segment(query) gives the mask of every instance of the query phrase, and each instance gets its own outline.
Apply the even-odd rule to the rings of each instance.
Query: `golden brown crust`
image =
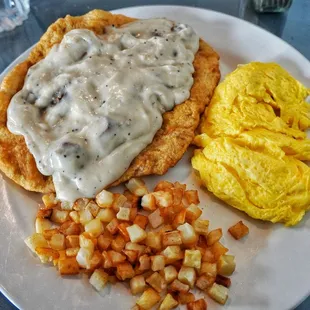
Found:
[[[103,34],[105,26],[113,24],[118,27],[135,19],[121,15],[116,15],[100,10],[94,10],[85,15],[76,17],[68,16],[58,20],[50,26],[25,61],[14,68],[3,80],[0,90],[0,169],[10,178],[23,187],[28,190],[42,192],[49,192],[54,190],[52,179],[43,175],[38,171],[33,157],[28,150],[23,137],[15,135],[9,132],[6,126],[7,116],[7,108],[12,97],[22,88],[27,71],[31,66],[45,57],[53,45],[61,42],[62,38],[68,31],[78,28],[84,28],[92,30],[97,34]],[[198,125],[201,114],[211,98],[220,78],[218,55],[208,44],[200,39],[200,48],[196,55],[194,62],[195,71],[194,76],[194,84],[191,90],[191,97],[183,103],[175,107],[173,111],[164,114],[164,120],[162,128],[157,132],[152,143],[143,150],[134,160],[129,168],[120,179],[113,183],[114,186],[135,176],[142,176],[152,174],[163,174],[179,161],[194,137],[194,132]]]

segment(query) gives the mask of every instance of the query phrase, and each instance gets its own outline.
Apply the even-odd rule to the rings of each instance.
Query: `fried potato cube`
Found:
[[[181,259],[184,257],[183,251],[181,250],[180,246],[176,245],[172,245],[174,246],[169,246],[165,248],[162,252],[166,259],[166,264],[169,264]]]
[[[125,249],[128,250],[132,250],[137,252],[139,257],[140,256],[145,252],[146,247],[145,245],[141,245],[136,243],[128,242],[127,244],[126,242]]]
[[[144,181],[141,179],[135,178],[133,178],[129,180],[125,185],[131,193],[132,193],[137,196],[142,196],[148,193],[148,190],[146,186]]]
[[[137,208],[140,200],[140,197],[135,195],[128,190],[126,190],[124,191],[124,195],[127,199],[127,200],[126,204],[129,206],[127,207],[133,208]]]
[[[211,275],[207,274],[200,275],[196,282],[196,287],[203,291],[204,291],[208,288],[212,286],[215,281],[215,277]]]
[[[171,291],[183,293],[186,292],[188,292],[190,289],[189,285],[183,283],[177,279],[176,279],[170,284],[169,288]]]
[[[155,186],[154,191],[154,192],[161,191],[167,191],[171,190],[174,186],[174,184],[168,181],[161,181]]]
[[[151,288],[149,288],[145,290],[141,296],[137,301],[136,304],[143,309],[150,309],[158,303],[160,299],[160,295],[154,290]]]
[[[123,281],[127,279],[130,279],[134,277],[135,275],[134,269],[133,269],[132,265],[128,262],[122,262],[124,263],[120,263],[116,266],[117,270],[116,273],[117,277],[118,277]]]
[[[135,295],[141,293],[146,289],[146,285],[145,280],[143,275],[136,275],[138,276],[134,276],[130,281],[130,286],[131,294]]]
[[[221,239],[223,234],[222,233],[222,229],[220,228],[213,230],[208,233],[207,240],[207,244],[209,247],[213,245],[213,244],[217,242]]]
[[[184,223],[184,224],[177,227],[177,231],[178,229],[181,233],[181,236],[183,244],[188,245],[190,245],[196,242],[198,238],[197,239],[197,235],[193,227],[188,223]]]
[[[175,280],[177,278],[178,274],[178,273],[175,267],[171,265],[167,266],[163,269],[163,276],[167,284],[169,284]]]
[[[165,257],[162,255],[154,255],[156,256],[151,256],[151,269],[154,271],[159,271],[164,269],[165,267]]]
[[[59,252],[56,250],[49,248],[37,247],[36,250],[36,252],[40,259],[42,263],[48,263],[59,258]]]
[[[42,219],[46,218],[49,219],[51,217],[52,213],[53,210],[49,208],[46,208],[45,206],[43,207],[42,207],[38,209],[36,217],[39,218],[44,218]]]
[[[77,256],[78,252],[80,248],[78,247],[70,247],[72,248],[67,248],[66,251],[66,256],[70,257],[74,257]]]
[[[141,204],[142,208],[146,211],[151,211],[151,212],[157,209],[155,197],[152,193],[148,194],[147,194],[142,197]]]
[[[69,211],[73,210],[73,203],[72,203],[68,201],[61,201],[60,206],[62,210],[69,210]]]
[[[65,243],[65,236],[62,234],[54,234],[49,242],[50,247],[55,250],[64,250],[66,248]]]
[[[117,214],[116,213],[116,217],[118,220],[125,221],[129,221],[130,219],[130,210],[132,209],[125,207],[120,207],[120,208]]]
[[[79,235],[81,232],[81,225],[71,221],[68,221],[64,223],[59,227],[59,231],[66,236],[69,235]]]
[[[188,222],[192,222],[199,218],[201,216],[202,212],[202,211],[198,206],[194,204],[190,204],[186,210],[186,221]]]
[[[140,214],[137,214],[133,222],[133,223],[138,225],[139,226],[143,229],[146,229],[148,222],[148,217],[144,215]]]
[[[198,250],[191,250],[187,249],[186,251],[185,249],[185,254],[184,258],[183,265],[187,267],[191,267],[195,268],[200,269],[201,265],[201,252]]]
[[[145,254],[145,255],[140,256],[139,259],[139,265],[138,270],[141,271],[145,271],[151,269],[151,260],[149,256]]]
[[[81,248],[84,248],[88,250],[92,253],[94,252],[94,250],[95,246],[93,241],[91,240],[93,239],[87,238],[85,234],[81,234],[79,237],[79,244]]]
[[[187,292],[182,292],[182,294],[178,294],[178,300],[180,304],[187,304],[192,302],[195,301],[195,297],[193,293]]]
[[[76,211],[80,211],[85,209],[90,200],[91,199],[85,198],[80,198],[76,200],[73,205],[73,209]]]
[[[153,274],[146,279],[146,283],[147,283],[159,293],[166,289],[166,283],[164,279],[158,272],[154,272]]]
[[[109,276],[103,269],[96,269],[92,274],[89,280],[90,284],[98,291],[100,291],[105,287],[108,282]]]
[[[135,219],[137,215],[138,209],[139,208],[133,207],[135,208],[130,208],[130,212],[129,219],[130,222],[134,222]]]
[[[93,216],[89,209],[85,209],[80,211],[79,212],[79,220],[82,225],[86,225],[89,222],[95,218]]]
[[[74,221],[76,223],[80,223],[80,216],[79,212],[75,211],[71,211],[69,214],[69,216],[73,222]]]
[[[104,228],[100,219],[97,218],[92,220],[85,225],[85,231],[89,233],[91,236],[95,238],[102,234],[104,230]]]
[[[175,216],[174,207],[174,206],[170,205],[172,206],[161,208],[160,209],[160,213],[164,220],[164,222],[168,224],[168,223],[172,223]]]
[[[214,283],[211,288],[208,289],[207,292],[210,297],[217,302],[223,305],[225,304],[228,298],[228,292],[229,292],[228,288],[225,287],[216,283]]]
[[[171,193],[170,192],[162,191],[157,191],[152,193],[155,198],[156,204],[158,207],[163,208],[171,206],[173,202],[173,197]]]
[[[211,248],[206,248],[203,255],[202,256],[202,261],[204,262],[208,262],[212,263],[215,262],[215,258]]]
[[[171,245],[181,245],[182,243],[181,233],[179,231],[175,230],[173,231],[171,231],[163,233],[162,238],[162,243],[164,247]]]
[[[178,306],[178,301],[174,299],[172,295],[171,294],[167,294],[163,300],[159,308],[159,310],[170,310]]]
[[[63,275],[72,275],[79,274],[79,265],[75,257],[70,257],[62,260],[58,260],[58,269],[60,274]]]
[[[52,225],[52,224],[48,219],[42,218],[38,218],[37,216],[35,223],[36,234],[37,233],[42,233],[46,230],[47,230],[51,229]]]
[[[46,240],[50,240],[53,235],[59,233],[59,229],[55,228],[54,229],[46,230],[44,230],[42,234],[43,234],[43,236]]]
[[[108,269],[113,267],[112,264],[111,258],[110,257],[107,252],[108,251],[103,251],[102,253],[102,257],[103,261],[102,262],[102,266],[104,269]]]
[[[114,198],[113,193],[110,192],[105,190],[102,190],[101,192],[96,195],[96,202],[99,207],[104,208],[108,208],[112,207],[112,205]]]
[[[113,235],[117,233],[119,224],[118,220],[115,218],[106,226],[106,230],[110,232]]]
[[[148,215],[148,219],[150,224],[152,228],[156,228],[163,224],[164,223],[164,219],[161,214],[160,209],[156,209],[155,211]]]
[[[232,226],[228,229],[229,233],[237,240],[241,239],[249,233],[249,228],[241,221],[239,221],[239,222]]]
[[[188,204],[189,205],[193,204],[198,205],[200,203],[198,195],[198,191],[196,190],[188,190],[184,192],[184,197],[186,201]]]
[[[182,201],[184,193],[184,189],[182,188],[174,188],[172,189],[173,199],[173,204],[176,206],[182,205]]]
[[[201,265],[201,267],[198,273],[200,275],[206,274],[210,275],[214,277],[216,277],[217,273],[217,264],[215,263],[203,262]]]
[[[97,244],[100,250],[102,251],[107,250],[110,246],[113,240],[112,236],[110,236],[100,235],[97,240]]]
[[[55,193],[49,193],[47,194],[46,194],[42,196],[42,200],[44,204],[46,207],[47,208],[52,208],[57,206],[58,202],[56,198],[56,197]]]
[[[117,213],[119,211],[120,207],[123,207],[127,201],[127,197],[123,195],[118,193],[114,193],[113,196],[114,197],[113,199],[112,208],[115,213]]]
[[[139,226],[137,224],[133,224],[133,225],[126,228],[129,235],[130,241],[136,243],[138,243],[142,241],[147,237],[147,233]]]
[[[224,255],[220,256],[217,262],[218,275],[219,274],[223,276],[229,276],[235,271],[236,265],[235,260],[234,262],[235,257],[232,255]]]
[[[92,270],[94,270],[102,266],[103,256],[102,258],[102,253],[100,251],[96,250],[91,258],[89,269]]]
[[[176,214],[173,220],[172,225],[175,230],[178,226],[179,226],[185,223],[186,217],[186,210],[185,208],[183,209]]]
[[[126,242],[124,239],[121,235],[117,235],[115,239],[113,241],[112,239],[111,246],[112,250],[117,251],[115,252],[120,252],[124,249]]]
[[[185,284],[189,285],[191,289],[192,288],[193,288],[195,284],[196,278],[196,272],[194,268],[190,267],[182,266],[180,270],[179,271],[178,276],[178,280]]]
[[[98,205],[92,200],[87,204],[87,205],[85,209],[89,210],[90,212],[93,216],[94,217],[96,217],[100,209]]]
[[[218,275],[217,274],[215,281],[218,284],[224,286],[228,288],[231,286],[231,282],[230,278],[224,276]]]
[[[207,309],[207,305],[205,300],[203,298],[189,303],[187,305],[187,310],[205,310]]]
[[[229,250],[220,243],[221,242],[217,242],[213,244],[211,248],[212,252],[213,252],[215,261],[217,261],[221,255],[223,255],[227,253],[228,251]]]
[[[126,261],[126,256],[118,252],[112,250],[108,250],[110,251],[107,251],[108,256],[110,259],[112,263],[112,266],[115,267],[120,263],[122,263]]]
[[[110,208],[105,208],[107,209],[100,209],[96,217],[98,219],[102,222],[107,223],[111,222],[116,216],[114,210]]]
[[[78,264],[81,268],[89,269],[90,267],[91,261],[92,255],[93,257],[93,252],[86,248],[80,248],[77,254],[76,259],[76,260]]]
[[[55,223],[59,223],[61,224],[67,221],[69,217],[69,211],[63,210],[53,209],[51,217],[51,221]]]
[[[196,233],[200,235],[206,236],[208,235],[209,221],[207,220],[196,219],[192,224],[193,227]]]
[[[137,251],[129,250],[122,250],[122,253],[126,255],[128,260],[131,264],[134,264],[137,260],[138,256],[138,252]]]

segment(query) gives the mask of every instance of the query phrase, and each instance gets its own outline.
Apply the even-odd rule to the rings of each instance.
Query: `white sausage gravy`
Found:
[[[188,99],[193,81],[192,74],[194,70],[192,62],[199,46],[199,38],[192,28],[184,24],[177,24],[165,19],[136,20],[117,29],[113,26],[107,27],[104,35],[98,37],[91,31],[84,29],[72,30],[66,34],[60,44],[54,46],[45,58],[29,69],[23,88],[13,97],[9,106],[7,126],[12,133],[24,136],[28,148],[34,157],[39,171],[44,175],[52,175],[58,199],[71,202],[80,197],[93,197],[103,188],[119,178],[127,169],[132,161],[152,140],[157,131],[162,125],[162,114]]]

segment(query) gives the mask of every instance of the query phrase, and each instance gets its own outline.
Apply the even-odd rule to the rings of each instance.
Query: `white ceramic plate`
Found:
[[[310,266],[309,262],[310,252],[309,242],[310,238],[310,218],[309,213],[299,226],[292,228],[286,228],[281,225],[274,225],[254,220],[222,203],[209,193],[199,190],[205,217],[210,218],[212,228],[222,227],[224,232],[224,243],[236,257],[237,269],[232,278],[233,284],[230,291],[230,299],[224,307],[217,305],[208,298],[208,309],[251,310],[268,310],[291,309],[310,294]],[[7,297],[21,309],[130,309],[135,302],[124,286],[118,285],[103,297],[93,290],[85,277],[61,278],[53,267],[44,266],[30,254],[23,241],[26,237],[34,232],[34,222],[37,202],[41,196],[24,191],[4,177],[0,179],[1,196],[0,201],[0,288]],[[298,79],[310,87],[310,63],[297,51],[280,39],[253,25],[229,16],[211,11],[195,8],[171,6],[150,6],[122,9],[115,12],[139,18],[164,17],[190,24],[200,36],[212,45],[221,56],[221,68],[222,76],[235,69],[238,64],[254,61],[274,61],[282,65]],[[182,160],[163,177],[146,177],[150,189],[160,179],[184,182],[192,189],[199,185],[192,173],[189,161],[191,151],[189,151]],[[249,226],[250,234],[245,240],[236,241],[226,232],[228,228],[241,219]],[[22,61],[26,56],[26,51],[12,65]]]

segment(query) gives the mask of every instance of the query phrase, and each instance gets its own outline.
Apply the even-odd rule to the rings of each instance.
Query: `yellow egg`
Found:
[[[217,87],[209,107],[206,111],[200,127],[202,134],[195,138],[194,143],[203,149],[196,150],[192,160],[193,168],[199,171],[201,179],[208,189],[218,197],[237,209],[244,211],[253,218],[275,222],[282,222],[288,225],[295,225],[301,220],[306,211],[310,209],[310,168],[303,160],[310,160],[310,140],[306,138],[305,130],[310,127],[310,106],[305,100],[310,91],[302,85],[277,64],[269,63],[250,63],[239,68],[227,76],[223,82]]]

